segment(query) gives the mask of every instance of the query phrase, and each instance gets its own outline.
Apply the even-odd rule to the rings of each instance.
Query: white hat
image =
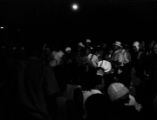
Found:
[[[71,47],[66,47],[65,50],[66,52],[70,52],[72,50]]]
[[[117,100],[123,97],[129,93],[129,89],[127,87],[126,88],[124,84],[116,82],[117,83],[113,83],[109,85],[108,90],[108,94],[112,102],[113,101]]]
[[[102,68],[104,71],[104,72],[108,72],[111,71],[112,67],[111,63],[109,61],[103,60],[98,62],[98,67]]]
[[[86,43],[91,43],[91,40],[90,39],[86,39]]]

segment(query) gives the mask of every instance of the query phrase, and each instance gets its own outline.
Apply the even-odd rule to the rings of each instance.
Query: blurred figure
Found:
[[[154,41],[156,40],[154,40],[150,42],[149,47],[149,55],[152,54],[153,50],[153,47],[156,42]]]
[[[129,51],[127,51],[129,50],[123,47],[121,42],[117,41],[114,44],[114,50],[112,54],[111,61],[112,59],[112,63],[114,70],[115,80],[121,82],[127,86],[128,88],[130,85],[131,78],[130,77],[131,66],[130,62],[131,64],[131,55]]]
[[[157,80],[156,82],[157,76],[157,43],[155,42],[153,46],[152,52],[153,53],[148,56],[148,61],[146,65],[147,65],[148,71],[147,71],[149,75],[149,81],[147,81],[146,86],[147,84],[146,90],[147,88],[147,94],[146,92],[147,98],[147,103],[149,103],[149,105],[147,109],[149,110],[152,109],[153,103],[154,100],[154,106],[156,103],[157,89],[156,85],[157,87]],[[154,116],[156,116],[156,111],[153,112],[155,112]]]
[[[135,41],[133,42],[132,51],[132,66],[131,75],[132,83],[131,83],[133,88],[138,100],[142,103],[144,104],[145,100],[144,98],[145,94],[145,92],[142,92],[147,88],[145,88],[148,77],[146,71],[146,64],[147,58],[146,60],[147,55],[146,57],[145,47],[143,42]]]
[[[118,82],[117,82],[110,84],[107,91],[110,99],[111,101],[111,111],[113,116],[111,116],[111,119],[131,120],[136,118],[136,119],[140,118],[138,116],[138,112],[140,112],[142,108],[142,106],[138,103],[137,102],[134,96],[130,94],[130,92],[128,88],[123,84]]]
[[[51,51],[46,42],[43,46],[42,51],[42,60],[47,63],[48,61],[49,63],[49,59],[51,52]]]
[[[84,76],[85,87],[84,85],[82,93],[83,96],[83,100],[84,112],[83,118],[86,120],[98,120],[96,119],[102,120],[109,117],[110,115],[110,111],[108,102],[109,102],[107,97],[105,93],[104,95],[102,91],[104,87],[104,82],[102,78],[103,77],[96,74],[96,69],[94,68],[90,68],[88,72],[86,72],[86,76]]]
[[[51,62],[51,66],[55,66],[53,67],[60,65],[62,62],[62,57],[64,56],[64,52],[60,50],[58,51],[52,51],[51,55],[52,59]]]
[[[140,50],[140,42],[138,41],[134,41],[132,47],[133,45],[133,49],[136,53],[137,52]]]
[[[60,92],[59,84],[56,77],[55,68],[54,64],[52,64],[52,62],[54,59],[52,56],[52,54],[47,54],[47,58],[44,59],[48,59],[44,62],[44,77],[47,82],[48,82],[47,86],[44,86],[48,88],[46,89],[50,91],[47,91],[48,93],[47,97],[46,95],[47,107],[49,112],[52,118],[52,119],[56,119],[57,115],[56,117],[57,111],[57,102],[56,100]]]
[[[76,74],[76,64],[74,59],[75,57],[74,58],[75,54],[72,48],[70,47],[66,47],[65,51],[65,55],[63,57],[64,64],[66,77],[68,85],[69,84],[75,84],[76,76],[77,72]]]
[[[66,53],[70,54],[72,50],[71,47],[66,47],[65,50]]]
[[[1,65],[0,70],[2,71],[0,75],[0,92],[1,96],[0,103],[0,119],[7,120],[8,118],[8,116],[6,115],[8,115],[10,111],[9,108],[10,106],[8,104],[8,99],[10,99],[10,95],[9,97],[10,93],[9,95],[7,94],[11,92],[7,92],[10,90],[8,90],[10,83],[9,85],[9,80],[10,80],[9,76],[11,76],[11,74],[9,70],[10,64],[8,64],[8,53],[7,48],[8,50],[7,46],[3,45],[2,45],[0,49],[0,58],[1,56],[0,63],[0,67]]]
[[[89,47],[90,47],[92,42],[91,39],[86,39],[85,42],[86,46]]]
[[[28,120],[47,120],[51,119],[51,116],[49,112],[48,111],[47,104],[47,100],[48,96],[50,96],[54,94],[53,82],[50,80],[52,77],[48,79],[46,78],[45,77],[43,62],[41,60],[41,51],[39,48],[36,47],[30,48],[29,49],[27,62],[22,62],[19,68],[18,79],[18,105],[19,103],[18,112],[18,117],[19,119]],[[55,106],[50,106],[53,107]]]
[[[114,43],[114,51],[112,56],[112,60],[118,64],[119,66],[123,66],[131,61],[131,57],[129,52],[124,48],[123,47],[121,42],[117,41]]]
[[[117,42],[116,40],[113,44],[113,49],[114,51],[119,49],[122,48],[122,43],[121,42],[117,40]]]
[[[65,91],[67,82],[67,78],[66,80],[63,76],[67,76],[65,74],[66,69],[65,71],[64,60],[65,53],[61,50],[54,50],[53,52],[52,50],[50,63],[51,67],[53,67],[57,81],[59,86],[60,92],[61,94]]]

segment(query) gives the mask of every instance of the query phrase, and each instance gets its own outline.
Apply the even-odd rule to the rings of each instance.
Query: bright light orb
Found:
[[[72,10],[77,11],[79,9],[79,5],[77,3],[73,3],[72,6]]]
[[[0,29],[4,29],[3,25],[2,27],[1,25]]]

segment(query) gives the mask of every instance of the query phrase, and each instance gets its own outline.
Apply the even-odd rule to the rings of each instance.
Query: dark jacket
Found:
[[[18,91],[20,110],[22,119],[31,119],[44,120],[49,119],[49,115],[47,107],[47,99],[46,101],[47,96],[53,93],[54,93],[54,89],[53,84],[50,79],[46,79],[44,69],[43,63],[37,58],[30,58],[27,63],[23,63],[19,69],[18,87]],[[53,77],[52,75],[52,82],[54,78],[55,79],[54,75]]]
[[[102,94],[95,94],[91,96],[86,100],[85,105],[85,106],[87,113],[87,120],[104,120],[110,117],[110,113],[111,113],[110,111],[110,107],[109,102],[107,98],[108,97],[106,97]]]

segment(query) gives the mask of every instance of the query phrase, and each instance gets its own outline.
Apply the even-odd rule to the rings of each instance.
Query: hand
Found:
[[[131,95],[129,95],[129,100],[130,98],[129,103],[126,103],[123,105],[128,106],[134,106],[137,111],[140,112],[142,108],[142,105],[136,102],[135,97]]]
[[[123,105],[128,106],[135,106],[136,105],[136,101],[134,97],[135,96],[129,95],[129,103],[126,103]]]

